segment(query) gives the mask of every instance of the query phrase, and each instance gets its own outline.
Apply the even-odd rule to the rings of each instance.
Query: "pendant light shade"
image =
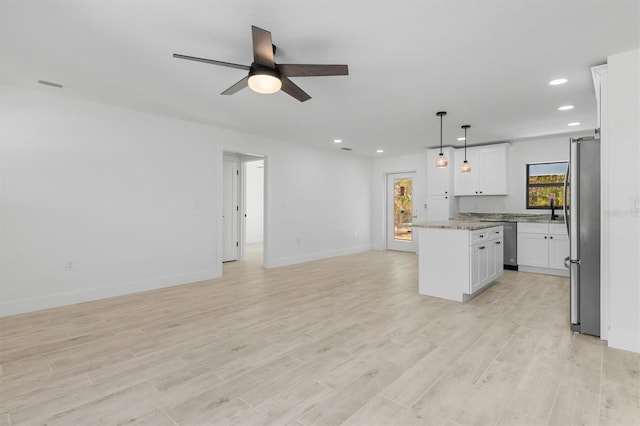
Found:
[[[436,168],[443,168],[447,167],[448,163],[448,160],[446,156],[444,156],[442,146],[442,117],[447,114],[446,112],[442,111],[436,113],[436,115],[440,117],[440,151],[438,156],[436,159]]]
[[[460,168],[461,173],[467,173],[471,172],[472,169],[470,164],[467,160],[466,152],[467,148],[467,129],[471,127],[470,125],[462,125],[464,126],[460,126],[464,129],[465,134],[464,141],[465,139],[464,152],[465,152],[464,161]]]

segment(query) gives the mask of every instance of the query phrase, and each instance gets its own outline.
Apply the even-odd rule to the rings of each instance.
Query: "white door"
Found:
[[[414,213],[414,205],[413,207],[414,193],[413,186],[415,179],[415,173],[404,173],[400,174],[387,174],[387,249],[405,251],[416,252],[415,236],[413,235],[412,222],[417,217]]]
[[[239,260],[239,163],[238,159],[232,158],[225,158],[223,170],[223,262],[234,261]]]

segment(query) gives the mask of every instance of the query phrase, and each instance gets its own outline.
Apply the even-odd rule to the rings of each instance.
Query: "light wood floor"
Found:
[[[314,425],[441,424],[445,425],[544,424],[638,424],[640,420],[640,355],[610,349],[598,339],[571,333],[568,327],[568,279],[507,271],[497,285],[467,304],[463,304],[417,295],[417,256],[398,252],[371,252],[264,271],[255,261],[224,264],[224,278],[149,292],[0,319],[0,425],[146,424],[151,425],[249,424]]]

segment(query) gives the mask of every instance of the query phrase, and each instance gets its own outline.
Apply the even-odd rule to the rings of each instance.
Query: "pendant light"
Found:
[[[442,117],[447,114],[445,111],[441,111],[436,113],[436,115],[440,117],[440,151],[438,156],[436,160],[436,168],[443,168],[447,167],[448,163],[448,159],[444,156],[442,146]]]
[[[464,129],[465,136],[464,151],[464,161],[459,170],[463,173],[467,173],[471,172],[471,166],[467,160],[466,154],[467,150],[467,129],[471,127],[470,125],[464,125],[460,127]]]

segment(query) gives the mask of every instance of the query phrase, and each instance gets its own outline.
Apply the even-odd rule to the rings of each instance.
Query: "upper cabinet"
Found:
[[[508,150],[509,144],[504,144],[499,144],[475,147],[468,147],[466,157],[471,166],[471,172],[467,173],[460,172],[460,167],[463,163],[465,154],[463,149],[456,149],[453,164],[450,160],[449,167],[453,167],[454,185],[454,196],[496,195],[508,195]]]
[[[440,151],[439,149],[429,149],[427,152],[427,195],[441,195],[448,196],[452,195],[453,189],[453,180],[452,165],[455,150],[452,148],[443,148],[443,154],[448,158],[449,162],[448,166],[444,168],[436,168],[435,163]]]

